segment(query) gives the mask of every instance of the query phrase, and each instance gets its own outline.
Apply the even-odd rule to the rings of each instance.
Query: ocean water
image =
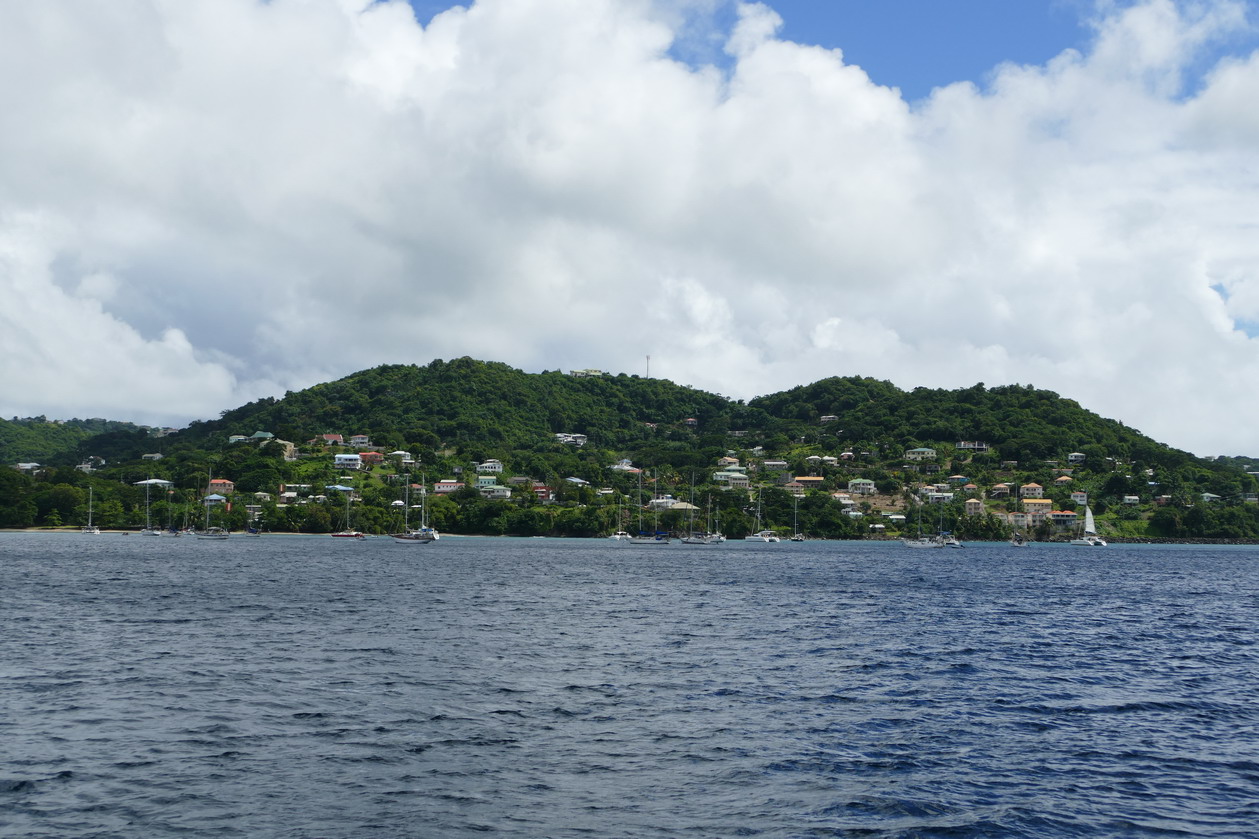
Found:
[[[912,551],[893,544],[833,543],[640,547],[599,540],[447,539],[425,546],[272,535],[219,542],[112,535],[3,534],[0,548],[0,837],[999,837],[1158,836],[1255,837],[1259,831],[1259,549],[970,545],[964,551]]]

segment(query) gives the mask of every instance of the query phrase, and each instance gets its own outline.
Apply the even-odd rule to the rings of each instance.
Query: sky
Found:
[[[0,416],[105,417],[174,426],[381,364],[470,356],[534,371],[603,368],[660,377],[743,400],[836,375],[874,376],[905,388],[1021,384],[1052,390],[1166,443],[1202,455],[1259,453],[1252,417],[1259,407],[1259,11],[1254,0],[916,0],[740,3],[718,0],[483,0],[460,7],[418,0],[124,0],[100,4],[43,0],[0,4],[0,292]]]

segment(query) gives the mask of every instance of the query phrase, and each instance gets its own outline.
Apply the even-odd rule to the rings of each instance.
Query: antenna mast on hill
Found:
[[[646,357],[646,378],[650,379],[650,356],[649,353]]]

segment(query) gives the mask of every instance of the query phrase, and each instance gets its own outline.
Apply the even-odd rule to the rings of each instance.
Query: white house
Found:
[[[479,473],[503,473],[503,465],[498,459],[490,459],[482,463],[476,465],[476,471]]]
[[[853,479],[848,482],[848,489],[850,493],[854,493],[860,495],[872,495],[876,493],[875,481],[868,479]]]
[[[357,470],[361,469],[362,463],[361,456],[357,453],[353,454],[334,454],[334,467],[339,470]]]
[[[921,461],[936,458],[937,454],[933,448],[923,447],[918,447],[905,452],[905,459],[912,461]]]
[[[1043,487],[1035,483],[1030,483],[1020,487],[1019,493],[1021,498],[1033,498],[1038,499],[1043,497]]]
[[[1072,502],[1082,505],[1088,505],[1088,493],[1085,491],[1080,491],[1078,490],[1071,493],[1070,497]]]

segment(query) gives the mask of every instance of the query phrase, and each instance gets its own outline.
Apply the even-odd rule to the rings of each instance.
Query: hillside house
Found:
[[[937,454],[935,449],[926,447],[918,447],[905,452],[904,456],[906,460],[913,462],[918,462],[926,460],[935,459]]]
[[[965,501],[964,508],[966,516],[974,516],[981,515],[984,511],[984,506],[982,501],[976,498],[970,498]]]
[[[362,457],[358,454],[334,454],[334,467],[339,470],[357,470],[361,469],[362,463]]]
[[[1020,487],[1019,494],[1021,498],[1027,498],[1038,499],[1043,498],[1044,490],[1041,485],[1034,483],[1030,483]]]
[[[1022,500],[1022,507],[1025,512],[1038,512],[1043,515],[1047,515],[1052,511],[1053,503],[1051,499],[1037,498],[1027,498]]]
[[[874,495],[876,492],[875,481],[868,479],[862,479],[853,479],[848,482],[848,489],[849,493],[859,495]]]
[[[727,470],[714,473],[712,477],[714,482],[730,488],[748,488],[750,483],[747,474],[743,472]]]
[[[208,491],[211,493],[217,493],[228,494],[234,492],[235,486],[233,481],[225,479],[211,479],[208,484]]]
[[[488,473],[499,474],[503,472],[503,464],[498,459],[490,459],[475,466],[478,473]]]
[[[1080,505],[1088,505],[1088,492],[1078,490],[1072,492],[1070,496],[1071,501]]]

